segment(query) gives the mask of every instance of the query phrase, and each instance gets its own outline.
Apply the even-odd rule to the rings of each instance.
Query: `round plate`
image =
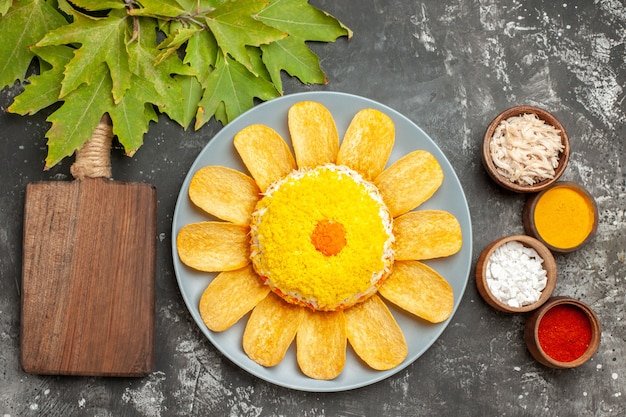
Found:
[[[198,306],[201,295],[215,274],[199,272],[185,266],[177,256],[176,239],[179,230],[186,224],[209,220],[209,216],[194,206],[188,198],[188,188],[192,175],[199,169],[208,165],[221,165],[247,172],[233,146],[233,138],[238,131],[251,124],[261,123],[273,128],[289,143],[287,116],[288,108],[295,103],[307,100],[316,101],[327,107],[334,117],[341,139],[354,115],[363,108],[373,108],[382,111],[394,120],[396,131],[396,140],[390,157],[389,164],[412,151],[420,149],[429,151],[437,158],[444,172],[443,184],[433,197],[421,205],[418,209],[441,209],[450,212],[459,220],[463,234],[463,245],[459,253],[447,258],[425,262],[443,276],[450,284],[454,293],[454,312],[458,308],[467,284],[471,266],[472,236],[469,208],[459,180],[446,157],[433,141],[416,125],[407,118],[387,106],[362,97],[337,92],[309,92],[285,96],[260,104],[225,126],[202,150],[188,172],[180,191],[173,218],[172,237],[174,269],[181,292],[187,307],[196,323],[213,345],[225,356],[241,368],[258,377],[277,385],[293,389],[314,392],[326,392],[347,390],[372,384],[397,373],[420,357],[437,339],[448,325],[452,317],[440,324],[431,324],[395,308],[388,304],[403,332],[409,348],[408,357],[398,367],[385,371],[376,371],[363,364],[349,346],[344,371],[332,381],[314,380],[302,374],[297,365],[294,342],[283,359],[276,367],[266,368],[249,359],[242,348],[242,337],[247,317],[242,319],[228,330],[220,333],[210,331],[203,323],[199,313]]]

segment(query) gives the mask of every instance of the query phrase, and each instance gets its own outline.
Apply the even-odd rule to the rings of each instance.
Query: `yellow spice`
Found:
[[[584,193],[572,187],[565,185],[554,187],[546,191],[537,202],[534,211],[534,221],[538,234],[550,245],[557,248],[569,249],[582,244],[592,231],[594,222],[594,212],[592,203]]]

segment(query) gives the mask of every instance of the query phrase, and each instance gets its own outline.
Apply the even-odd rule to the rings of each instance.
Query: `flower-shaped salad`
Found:
[[[434,270],[420,261],[451,256],[460,250],[462,243],[461,227],[454,215],[442,210],[414,210],[435,193],[444,180],[441,166],[431,153],[421,150],[412,152],[386,167],[395,139],[394,122],[385,114],[375,109],[363,109],[353,117],[341,144],[333,117],[326,107],[312,100],[293,104],[288,113],[288,124],[293,153],[283,138],[271,128],[261,124],[250,125],[235,135],[234,145],[249,173],[221,166],[207,166],[194,173],[189,186],[189,196],[194,205],[220,220],[187,224],[178,232],[176,244],[180,260],[189,267],[202,271],[219,272],[202,294],[199,309],[203,321],[212,332],[226,331],[249,313],[243,336],[243,349],[252,360],[266,367],[277,366],[295,339],[297,360],[300,370],[311,379],[333,379],[343,371],[348,342],[364,363],[376,370],[392,369],[402,363],[409,352],[404,336],[385,302],[390,302],[420,319],[435,323],[445,321],[453,311],[454,295],[448,282]]]

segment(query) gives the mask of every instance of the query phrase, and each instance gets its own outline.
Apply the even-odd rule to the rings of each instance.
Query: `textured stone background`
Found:
[[[592,360],[580,368],[560,372],[539,366],[528,353],[521,337],[525,316],[498,313],[485,304],[476,291],[472,269],[462,303],[445,332],[421,358],[398,374],[371,386],[347,392],[321,394],[292,391],[260,381],[227,361],[204,337],[186,310],[175,280],[170,249],[172,216],[178,192],[192,161],[221,126],[213,123],[196,132],[185,132],[165,117],[151,127],[143,146],[132,159],[125,157],[118,146],[113,153],[115,179],[155,183],[159,192],[158,255],[156,306],[156,371],[140,379],[85,378],[37,376],[24,373],[19,366],[19,314],[22,215],[25,185],[38,180],[70,180],[68,160],[44,173],[46,113],[24,118],[4,112],[20,87],[0,91],[0,159],[4,167],[0,190],[0,383],[0,416],[44,416],[302,416],[306,417],[459,415],[502,416],[626,416],[626,175],[624,171],[626,132],[626,3],[622,0],[482,0],[392,1],[311,1],[340,19],[355,32],[352,40],[313,46],[329,78],[328,86],[304,86],[293,80],[285,80],[286,93],[315,90],[345,91],[377,100],[401,112],[423,128],[444,151],[462,181],[473,219],[474,263],[482,249],[496,237],[523,232],[520,216],[525,197],[498,189],[485,174],[480,161],[480,141],[487,124],[499,111],[516,104],[539,105],[553,112],[566,127],[572,142],[572,158],[563,179],[580,182],[596,197],[601,219],[595,240],[576,253],[557,256],[559,279],[555,294],[576,297],[593,306],[603,324],[602,344]]]

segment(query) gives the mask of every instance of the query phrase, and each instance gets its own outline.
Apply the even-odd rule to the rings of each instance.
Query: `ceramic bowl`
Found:
[[[527,319],[524,329],[524,338],[529,351],[534,358],[540,363],[548,367],[560,369],[573,368],[581,365],[589,360],[595,353],[599,347],[601,336],[601,326],[598,318],[595,312],[586,304],[578,300],[568,297],[559,296],[550,298],[542,307],[537,310]],[[539,326],[546,313],[558,305],[567,305],[572,306],[582,311],[588,320],[591,328],[591,339],[586,349],[582,355],[575,359],[567,362],[556,360],[548,355],[541,346],[539,339]]]
[[[545,110],[534,106],[523,105],[510,108],[502,112],[495,117],[488,126],[484,134],[482,150],[482,158],[485,169],[491,178],[499,185],[508,190],[520,193],[533,193],[538,192],[548,187],[558,180],[566,169],[570,155],[570,146],[568,134],[561,123],[552,114]],[[531,185],[522,185],[511,181],[497,171],[491,155],[489,143],[496,129],[504,119],[529,113],[533,113],[548,124],[560,130],[562,143],[564,147],[559,156],[559,162],[553,178],[544,180]]]
[[[551,296],[556,284],[557,278],[557,266],[554,258],[550,250],[538,240],[532,237],[525,235],[512,235],[495,240],[484,249],[480,255],[477,262],[475,275],[477,288],[481,296],[489,305],[498,310],[509,313],[525,313],[536,309],[545,303]],[[486,272],[489,259],[498,247],[510,241],[516,241],[527,247],[533,248],[544,261],[542,265],[546,271],[547,279],[546,287],[543,289],[540,297],[535,303],[519,307],[513,307],[501,301],[491,292],[487,283]]]
[[[598,213],[597,204],[591,194],[583,187],[577,183],[566,181],[559,181],[542,191],[529,197],[524,206],[522,217],[524,228],[527,234],[539,240],[553,252],[564,253],[572,252],[577,250],[591,240],[597,231],[598,221]],[[587,204],[583,205],[576,205],[582,210],[587,210],[590,212],[584,214],[590,216],[585,219],[585,223],[588,230],[580,233],[587,234],[580,237],[579,243],[573,246],[565,247],[549,241],[543,237],[537,227],[535,220],[535,210],[539,201],[547,192],[556,187],[565,187],[570,188],[576,192],[582,200],[586,200]],[[580,221],[576,221],[574,217],[557,215],[557,220],[563,222],[562,228],[569,229],[579,227],[583,227]],[[561,205],[564,200],[559,200]],[[555,223],[550,220],[550,224]]]

